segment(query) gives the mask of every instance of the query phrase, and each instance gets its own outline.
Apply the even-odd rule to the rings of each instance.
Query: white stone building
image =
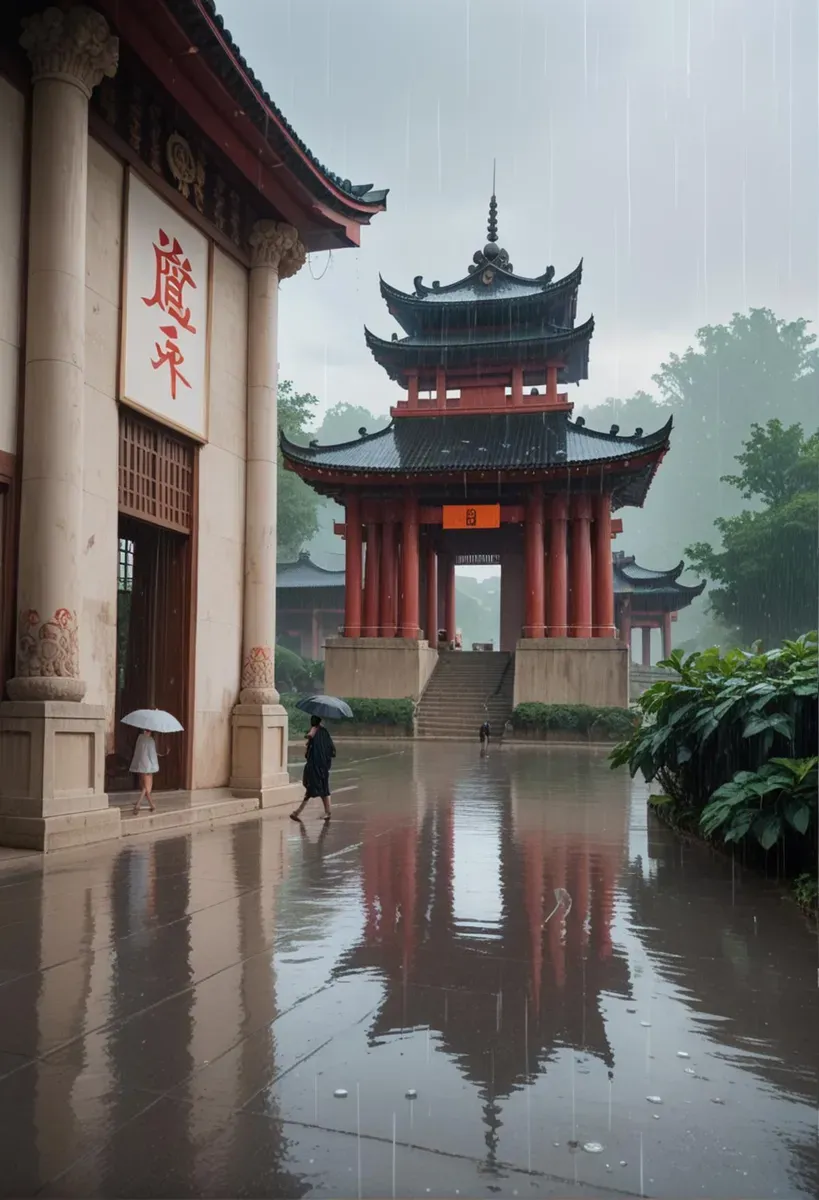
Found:
[[[171,709],[186,727],[162,759],[161,788],[240,796],[265,805],[286,797],[287,719],[274,686],[273,655],[275,621],[277,308],[280,284],[301,267],[308,251],[358,245],[361,227],[385,207],[386,193],[334,177],[307,149],[256,80],[208,0],[152,0],[54,8],[13,0],[0,17],[0,767],[0,844],[47,849],[121,836],[123,822],[111,795],[133,785],[127,768],[133,736],[119,721],[130,708]]]

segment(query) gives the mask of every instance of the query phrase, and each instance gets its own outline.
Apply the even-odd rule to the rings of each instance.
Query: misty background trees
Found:
[[[670,568],[684,556],[697,577],[710,581],[703,597],[680,615],[674,640],[691,648],[761,639],[768,644],[815,627],[819,597],[817,547],[819,491],[819,351],[807,320],[784,321],[765,308],[735,314],[729,324],[701,326],[685,354],[669,354],[652,378],[656,390],[575,409],[592,427],[606,429],[615,423],[625,435],[640,427],[648,434],[674,415],[671,450],[657,472],[643,509],[623,509],[624,530],[616,545],[649,567]],[[343,543],[333,532],[333,522],[343,520],[343,510],[319,497],[291,472],[279,470],[279,560],[289,560],[306,547],[321,565],[343,567]],[[337,404],[316,420],[317,397],[300,393],[286,380],[279,388],[279,420],[292,439],[330,444],[358,438],[361,427],[372,433],[388,424],[390,418],[357,405]],[[466,643],[497,638],[500,594],[497,577],[483,580],[458,572],[458,620]]]

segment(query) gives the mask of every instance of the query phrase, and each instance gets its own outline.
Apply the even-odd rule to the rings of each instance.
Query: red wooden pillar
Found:
[[[594,636],[610,638],[615,636],[614,621],[614,605],[613,572],[611,541],[611,496],[605,493],[595,497],[594,510]]]
[[[455,564],[454,556],[448,555],[445,560],[445,600],[444,623],[446,633],[447,643],[453,642],[455,636],[456,609]]]
[[[642,665],[646,667],[651,667],[651,633],[652,631],[650,626],[644,626],[642,629]]]
[[[419,633],[419,586],[420,582],[419,559],[419,518],[417,497],[411,493],[407,493],[404,503],[402,561],[402,589],[403,601],[401,621],[401,637],[418,639]]]
[[[549,596],[548,637],[567,637],[568,587],[567,540],[567,523],[568,505],[565,495],[552,497],[551,504],[550,537],[549,542]]]
[[[513,407],[521,407],[523,403],[523,367],[512,367],[512,373],[511,396]]]
[[[362,533],[360,517],[360,500],[356,493],[352,492],[347,494],[345,506],[345,637],[357,637],[361,636],[362,560]]]
[[[532,485],[528,493],[525,532],[525,581],[526,585],[524,627],[524,638],[542,638],[545,634],[544,622],[545,616],[544,575],[543,499],[541,485]]]
[[[426,568],[426,634],[430,647],[437,647],[438,619],[438,593],[437,558],[434,544],[431,537],[427,545]]]
[[[671,613],[667,612],[662,615],[662,655],[665,660],[671,652]]]
[[[591,506],[591,497],[581,494],[574,498],[572,520],[572,546],[571,557],[573,610],[571,636],[578,638],[591,638],[592,608]]]
[[[378,523],[370,522],[367,527],[367,544],[365,566],[364,611],[362,635],[366,637],[378,637],[380,632],[379,610],[380,590],[380,527]]]
[[[396,637],[397,615],[397,552],[395,523],[391,520],[386,520],[382,526],[381,562],[380,567],[380,636],[390,638]]]

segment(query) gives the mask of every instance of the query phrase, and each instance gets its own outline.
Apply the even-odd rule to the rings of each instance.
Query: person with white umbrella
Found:
[[[156,811],[152,797],[153,779],[159,770],[159,757],[154,736],[155,732],[165,733],[182,731],[183,727],[172,715],[161,710],[149,709],[135,711],[123,718],[122,723],[142,729],[137,739],[130,767],[131,772],[139,776],[141,791],[133,809],[134,815],[139,813],[143,797],[147,799],[151,813]]]

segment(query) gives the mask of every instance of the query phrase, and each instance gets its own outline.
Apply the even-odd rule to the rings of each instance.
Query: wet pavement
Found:
[[[439,744],[343,748],[335,771],[336,813],[329,828],[308,807],[304,830],[277,815],[1,865],[0,881],[0,1193],[4,1196],[503,1196],[814,1197],[819,1194],[817,938],[775,887],[701,848],[683,844],[646,814],[644,790],[591,751],[507,747],[481,759],[477,747]]]

